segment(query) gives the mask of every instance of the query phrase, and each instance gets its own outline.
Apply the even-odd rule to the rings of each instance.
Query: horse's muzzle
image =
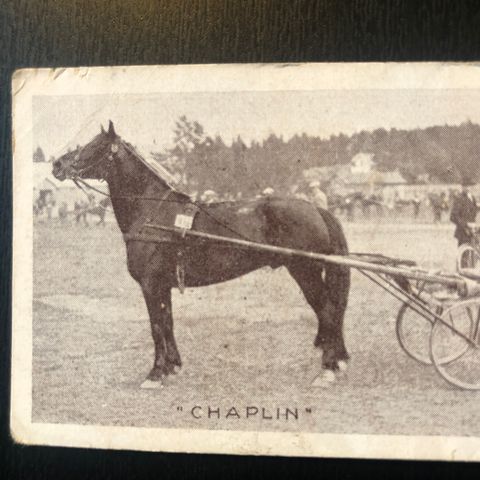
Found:
[[[57,160],[53,162],[53,166],[52,173],[55,178],[61,181],[66,180],[64,179],[68,178],[67,169],[63,166],[61,161]]]

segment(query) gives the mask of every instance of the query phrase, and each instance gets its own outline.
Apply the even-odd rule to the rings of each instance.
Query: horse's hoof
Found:
[[[316,377],[312,382],[311,386],[315,388],[327,388],[331,387],[334,383],[336,379],[335,374],[333,371],[329,370],[325,370],[322,374]]]
[[[348,363],[344,360],[340,360],[339,362],[338,360],[338,368],[340,372],[346,372],[348,367]]]
[[[173,371],[172,373],[176,375],[176,374],[180,373],[181,369],[181,367],[176,365],[173,367]]]
[[[154,381],[149,379],[147,379],[141,384],[140,388],[149,390],[160,389],[164,386],[161,380]]]

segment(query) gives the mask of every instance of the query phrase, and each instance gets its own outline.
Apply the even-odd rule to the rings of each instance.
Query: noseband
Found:
[[[98,161],[91,164],[79,170],[76,170],[74,176],[71,178],[74,180],[81,178],[81,175],[95,167],[104,166],[105,176],[100,180],[105,180],[109,173],[114,161],[114,156],[119,150],[119,145],[113,142],[110,146],[110,152],[107,151]],[[75,159],[78,161],[83,150],[83,147],[75,157]]]

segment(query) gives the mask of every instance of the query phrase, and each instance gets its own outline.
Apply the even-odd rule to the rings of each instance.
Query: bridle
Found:
[[[81,190],[88,196],[85,187],[108,198],[113,198],[110,194],[103,192],[103,191],[92,186],[81,177],[81,175],[95,167],[104,166],[101,164],[106,163],[104,167],[105,175],[99,179],[102,182],[107,180],[110,171],[115,161],[114,156],[119,151],[119,147],[118,143],[112,143],[109,148],[102,156],[99,160],[81,169],[75,171],[75,174],[71,176],[71,179],[77,187]],[[76,161],[79,159],[84,147],[82,147],[75,157]],[[124,198],[132,198],[130,195]]]
[[[105,181],[108,179],[108,175],[115,161],[114,155],[118,153],[119,149],[119,143],[111,143],[109,151],[106,151],[99,160],[81,169],[75,171],[75,175],[70,178],[78,188],[88,197],[88,192],[84,189],[86,188],[110,199],[114,198],[119,199],[138,199],[159,201],[158,208],[165,202],[173,191],[169,187],[161,197],[156,197],[152,198],[148,197],[133,195],[115,195],[114,197],[91,185],[81,177],[82,174],[90,170],[94,167],[102,166],[102,162],[107,162],[104,168],[105,174],[99,181]],[[82,147],[76,155],[77,160],[80,156],[83,148]],[[122,145],[126,148],[126,146],[122,141]],[[189,203],[194,203],[191,199]],[[107,208],[103,207],[107,212]]]
[[[128,151],[135,155],[137,155],[125,142],[120,139],[120,142],[110,144],[110,149],[105,152],[99,160],[75,172],[70,178],[80,190],[82,190],[88,197],[88,194],[85,189],[86,188],[110,199],[125,199],[132,200],[155,201],[160,202],[159,205],[164,202],[183,203],[177,200],[169,200],[168,197],[171,193],[178,191],[166,182],[168,188],[164,195],[160,197],[147,197],[140,195],[117,195],[113,196],[99,189],[94,187],[79,176],[106,161],[105,169],[106,175],[99,180],[106,181],[109,173],[115,161],[114,155],[118,154],[120,144]],[[207,210],[200,204],[196,202],[187,195],[186,202],[203,212],[214,221],[241,238],[245,240],[250,240],[248,238],[229,226]],[[82,147],[75,157],[79,158],[81,153],[85,147]]]
[[[75,171],[75,175],[72,176],[72,180],[76,180],[81,179],[81,175],[95,167],[102,166],[103,163],[106,162],[105,170],[106,174],[103,178],[99,180],[105,181],[114,162],[114,154],[118,153],[119,149],[119,145],[116,143],[111,143],[109,151],[107,150],[97,162],[92,163],[81,169]],[[76,154],[75,159],[78,160],[81,154],[85,147],[84,147]]]

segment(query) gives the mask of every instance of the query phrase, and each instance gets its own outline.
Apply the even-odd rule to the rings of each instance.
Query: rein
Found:
[[[112,198],[111,195],[104,192],[90,185],[85,181],[79,177],[72,177],[71,179],[79,189],[87,195],[89,194],[86,191],[82,186],[82,185],[87,188],[106,197],[111,198]]]
[[[103,196],[113,199],[125,199],[151,201],[167,202],[174,203],[183,203],[182,201],[176,200],[168,200],[170,193],[177,191],[169,182],[160,176],[159,172],[155,171],[154,167],[150,166],[133,148],[124,141],[120,139],[122,146],[128,151],[141,161],[142,164],[148,167],[150,171],[160,178],[166,185],[168,189],[166,195],[159,197],[147,197],[140,195],[117,195],[113,196],[98,189],[89,184],[79,176],[85,172],[98,165],[98,162],[87,166],[76,173],[71,179],[79,189],[83,191],[88,197],[87,193],[83,186]],[[245,240],[249,240],[249,238],[236,231],[223,222],[198,203],[193,200],[187,195],[186,202],[192,205],[214,221],[235,235]],[[113,160],[113,155],[118,152],[118,145],[115,144],[115,150],[113,147],[110,152],[105,153],[101,159],[102,160],[106,159],[108,162],[107,169],[107,174]]]
[[[176,200],[169,200],[168,197],[172,190],[167,190],[167,194],[163,197],[147,197],[139,195],[131,195],[113,196],[102,191],[90,185],[84,180],[78,177],[74,177],[71,179],[85,194],[86,192],[82,185],[91,190],[111,199],[126,199],[135,200],[156,201],[170,203],[182,203],[182,201]],[[199,204],[187,197],[186,203],[188,203],[194,206],[217,223],[234,234],[246,240],[250,240],[250,239],[230,227],[209,212]]]

